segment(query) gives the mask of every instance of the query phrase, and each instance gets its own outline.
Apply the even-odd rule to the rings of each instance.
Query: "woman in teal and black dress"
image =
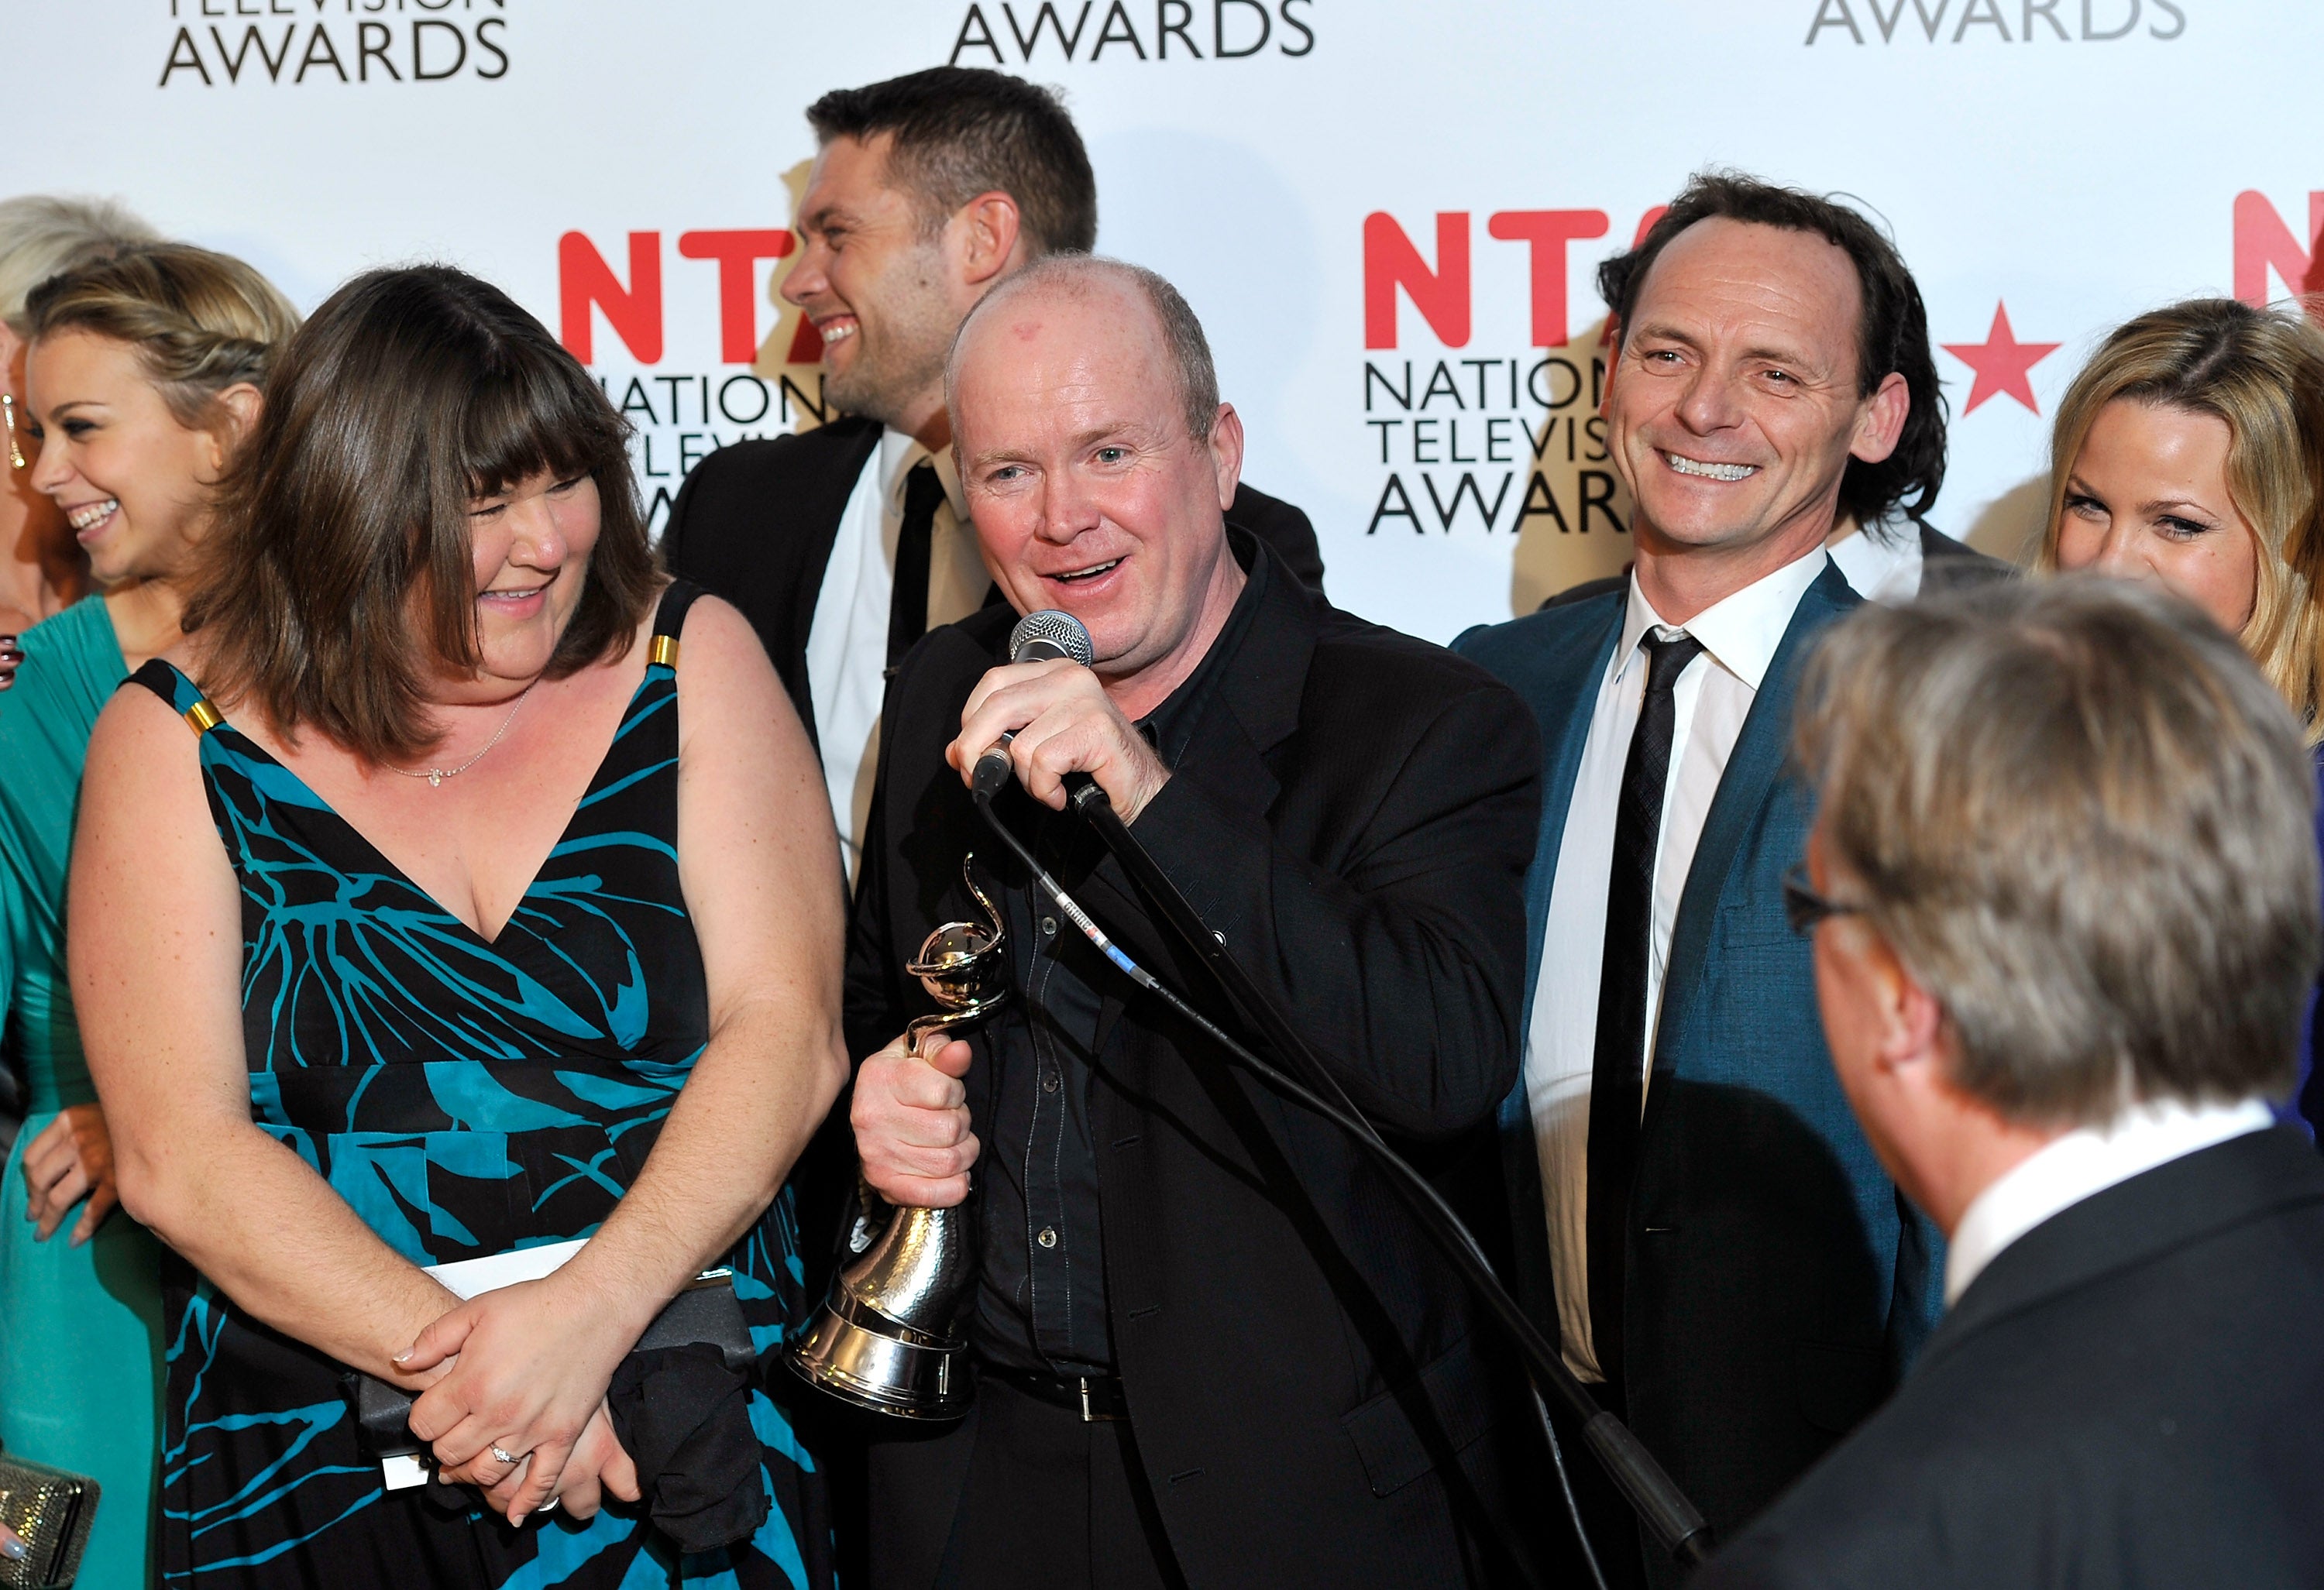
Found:
[[[319,308],[286,354],[226,508],[184,650],[140,671],[96,728],[75,857],[70,946],[91,1065],[111,1118],[122,1200],[171,1245],[160,1557],[171,1581],[213,1585],[828,1585],[832,1547],[823,1476],[793,1432],[777,1356],[805,1306],[785,1177],[846,1074],[838,1026],[844,885],[813,751],[752,631],[733,610],[659,575],[632,485],[622,423],[588,374],[526,312],[475,278],[430,266],[359,277]],[[708,1463],[748,1519],[723,1545],[681,1551],[668,1493],[623,1446],[620,1374],[646,1326],[699,1272],[727,1266],[761,1361],[733,1398],[740,1468]],[[389,1490],[348,1410],[349,1370],[419,1392],[409,1419],[445,1484]],[[459,1302],[428,1267],[577,1241],[560,1268]]]
[[[0,699],[0,1010],[28,1075],[28,1116],[0,1184],[0,1436],[9,1454],[87,1475],[100,1484],[100,1500],[78,1582],[95,1587],[146,1583],[156,1457],[161,1342],[160,1248],[143,1228],[117,1212],[106,1121],[89,1081],[67,986],[63,921],[75,804],[86,745],[99,712],[134,666],[175,644],[188,567],[211,523],[213,487],[257,417],[271,361],[297,325],[290,304],[251,268],[227,257],[181,245],[140,244],[47,281],[29,296],[26,402],[16,415],[30,484],[55,501],[87,551],[102,594],[88,597],[25,632],[21,677]]]

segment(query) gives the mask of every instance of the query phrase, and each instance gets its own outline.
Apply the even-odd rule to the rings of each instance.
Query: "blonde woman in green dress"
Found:
[[[0,675],[13,675],[21,632],[77,601],[88,589],[87,562],[51,501],[30,485],[30,464],[38,444],[15,423],[24,417],[25,301],[31,290],[49,277],[99,259],[131,243],[159,241],[152,230],[115,202],[29,194],[0,199]]]
[[[0,709],[0,997],[9,1039],[26,1069],[29,1111],[0,1184],[0,1441],[10,1454],[91,1475],[103,1490],[78,1584],[107,1589],[148,1582],[161,1355],[158,1245],[116,1207],[110,1143],[83,1057],[67,987],[62,916],[75,804],[90,728],[123,678],[180,639],[183,581],[209,522],[212,492],[258,417],[269,366],[298,321],[285,298],[243,262],[185,244],[135,244],[39,285],[27,299],[24,409],[14,420],[38,449],[26,449],[28,483],[61,510],[101,591],[23,632],[22,668]]]

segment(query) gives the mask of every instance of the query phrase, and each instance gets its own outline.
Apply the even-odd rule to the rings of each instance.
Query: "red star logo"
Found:
[[[1970,393],[1961,412],[1966,417],[1992,397],[2006,394],[2019,400],[2030,412],[2040,413],[2028,377],[2031,367],[2056,350],[2060,344],[2020,344],[2015,338],[2004,306],[1998,301],[1987,342],[1980,345],[1943,345],[1946,351],[1970,366],[1975,373]]]

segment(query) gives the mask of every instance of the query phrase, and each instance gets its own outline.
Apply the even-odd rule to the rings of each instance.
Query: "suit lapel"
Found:
[[[1799,676],[1818,632],[1861,602],[1836,565],[1828,565],[1802,597],[1755,697],[1708,813],[1681,896],[1663,983],[1663,1003],[1656,1029],[1655,1080],[1649,1101],[1667,1095],[1661,1080],[1674,1069],[1674,1041],[1685,1028],[1685,1018],[1704,972],[1711,935],[1738,852],[1761,821],[1788,758],[1794,704]]]
[[[1545,927],[1565,825],[1603,675],[1620,634],[1627,606],[1627,579],[1615,591],[1491,631],[1489,666],[1525,699],[1539,727],[1544,747],[1544,790],[1536,851],[1526,877],[1526,964],[1517,1037],[1522,1055],[1543,960]],[[1495,1121],[1513,1235],[1512,1283],[1534,1319],[1554,1325],[1557,1313],[1544,1220],[1539,1167],[1523,1065]]]
[[[1285,569],[1272,551],[1246,531],[1230,527],[1230,537],[1247,543],[1254,559],[1267,562],[1257,611],[1194,725],[1180,763],[1213,799],[1247,809],[1261,821],[1272,808],[1281,784],[1267,760],[1268,753],[1296,731],[1309,667],[1326,608]],[[1116,862],[1108,857],[1077,887],[1083,901],[1134,958],[1183,990],[1209,983],[1207,972],[1190,979],[1191,959],[1179,951]],[[1100,1048],[1122,1004],[1110,995],[1104,1001],[1098,1032]],[[1212,924],[1232,936],[1235,924]]]
[[[1522,681],[1512,680],[1533,711],[1542,733],[1545,758],[1542,813],[1536,852],[1526,878],[1527,956],[1520,1036],[1529,1029],[1531,1008],[1539,977],[1546,924],[1563,836],[1603,675],[1620,634],[1627,608],[1628,582],[1618,592],[1574,608],[1570,621],[1559,623],[1545,635],[1537,665]]]
[[[2150,1170],[2071,1206],[2030,1230],[1994,1258],[1941,1322],[1918,1361],[1922,1366],[1933,1364],[1991,1325],[2062,1294],[2236,1227],[2291,1209],[2324,1203],[2324,1170],[2313,1145],[2297,1127],[2280,1126],[2232,1138]]]

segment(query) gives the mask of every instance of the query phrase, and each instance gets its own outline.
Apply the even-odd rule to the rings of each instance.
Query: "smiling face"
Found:
[[[2216,415],[2118,399],[2102,407],[2081,444],[2068,479],[2056,535],[2056,559],[2061,569],[2090,571],[2165,586],[2194,602],[2230,634],[2241,633],[2256,605],[2261,544],[2255,529],[2238,510],[2227,485],[2230,427]]]
[[[977,294],[958,283],[942,238],[928,235],[912,194],[887,181],[889,133],[863,142],[842,136],[826,142],[816,160],[798,215],[801,254],[781,286],[783,297],[800,307],[823,337],[826,395],[843,409],[906,429],[916,429],[920,409],[940,409],[944,363],[953,335]]]
[[[1891,372],[1869,399],[1859,394],[1857,342],[1862,295],[1849,255],[1818,234],[1716,217],[1695,224],[1674,238],[1650,266],[1622,335],[1605,401],[1613,457],[1638,506],[1634,527],[1641,559],[1701,551],[1743,555],[1766,547],[1775,567],[1819,543],[1831,527],[1841,477],[1850,455],[1877,462],[1893,451],[1906,409],[1904,377]]]
[[[964,490],[988,566],[1019,612],[1056,607],[1074,614],[1090,630],[1098,670],[1125,712],[1141,716],[1192,670],[1231,607],[1242,574],[1225,547],[1222,514],[1233,493],[1242,455],[1240,419],[1222,403],[1207,443],[1190,437],[1172,360],[1153,312],[1133,289],[1101,280],[1078,291],[1042,288],[1017,291],[978,316],[956,356],[954,417]]]
[[[31,473],[32,486],[52,499],[89,557],[92,574],[100,584],[172,578],[182,571],[208,522],[211,493],[227,456],[218,432],[181,425],[145,372],[134,345],[80,330],[64,330],[36,340],[29,354],[26,386],[41,450]]]
[[[586,474],[561,483],[544,473],[471,504],[470,518],[480,662],[476,676],[450,683],[442,693],[447,701],[498,699],[512,685],[528,685],[548,668],[581,600],[600,528],[600,497],[595,480]]]

